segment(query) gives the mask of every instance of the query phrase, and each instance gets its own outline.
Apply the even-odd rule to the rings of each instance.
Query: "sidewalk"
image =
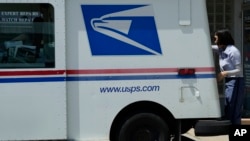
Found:
[[[195,141],[229,141],[229,137],[228,135],[212,136],[195,136],[194,130],[192,127],[188,132],[182,135],[183,136],[184,136]],[[241,120],[241,124],[244,125],[250,125],[250,119],[248,118],[244,118]]]
[[[210,137],[204,136],[195,136],[194,131],[194,129],[192,128],[186,133],[182,135],[184,136],[195,141],[229,141],[229,139],[228,135],[213,136],[208,136]]]

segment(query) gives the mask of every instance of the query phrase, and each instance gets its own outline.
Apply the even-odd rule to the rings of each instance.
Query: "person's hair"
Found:
[[[234,45],[234,40],[229,30],[224,28],[225,29],[221,29],[215,32],[215,35],[219,36],[218,37],[217,45],[226,45],[224,46],[230,45]]]

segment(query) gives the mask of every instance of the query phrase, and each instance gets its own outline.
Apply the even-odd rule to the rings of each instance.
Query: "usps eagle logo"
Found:
[[[93,56],[108,55],[161,55],[162,53],[158,37],[156,25],[154,17],[153,7],[150,5],[82,5],[81,7],[89,41],[91,52]]]

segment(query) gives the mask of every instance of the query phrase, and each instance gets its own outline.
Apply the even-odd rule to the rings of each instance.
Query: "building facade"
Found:
[[[239,48],[242,53],[242,60],[244,76],[246,85],[245,86],[245,95],[243,111],[243,118],[250,118],[250,0],[206,0],[207,4],[208,17],[211,35],[213,38],[214,31],[215,31],[220,28],[225,27],[231,30],[232,33],[235,40],[235,45]],[[218,86],[221,99],[223,101],[224,96],[223,93],[223,83],[219,83]],[[216,66],[218,65],[217,61],[215,61]],[[211,37],[211,41],[213,43],[212,38]],[[215,57],[215,60],[219,59]]]

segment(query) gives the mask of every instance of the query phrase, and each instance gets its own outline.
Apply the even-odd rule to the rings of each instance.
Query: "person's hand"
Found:
[[[223,80],[227,75],[227,72],[225,71],[221,72],[220,72],[217,77],[217,81],[219,82]]]

